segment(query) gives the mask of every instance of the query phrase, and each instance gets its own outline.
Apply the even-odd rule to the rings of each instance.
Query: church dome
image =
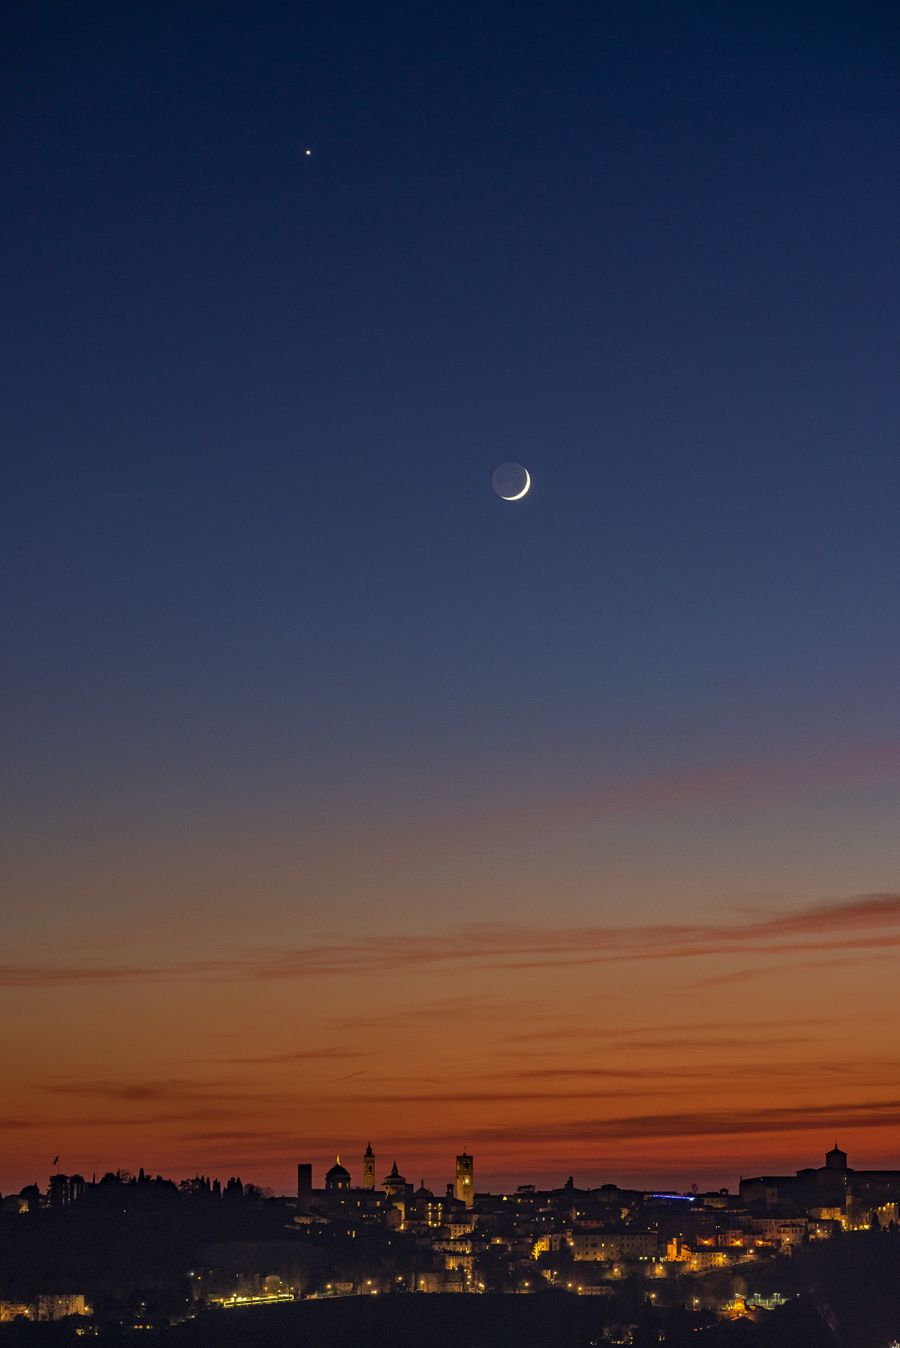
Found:
[[[399,1172],[395,1159],[388,1177],[387,1175],[382,1182],[382,1188],[387,1192],[393,1192],[402,1190],[406,1187],[407,1182],[404,1176]]]
[[[338,1156],[335,1164],[326,1172],[325,1179],[325,1188],[329,1190],[338,1189],[345,1189],[350,1187],[351,1178],[348,1170],[342,1165]]]

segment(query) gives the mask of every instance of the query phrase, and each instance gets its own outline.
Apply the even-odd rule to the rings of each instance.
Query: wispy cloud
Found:
[[[597,1080],[606,1079],[626,1080],[635,1079],[645,1079],[648,1070],[644,1067],[611,1066],[605,1065],[597,1067],[576,1065],[570,1066],[536,1067],[517,1067],[492,1074],[492,1079],[496,1080],[511,1079],[515,1080],[542,1079],[548,1080],[570,1078],[580,1078]]]
[[[634,1094],[633,1081],[653,1081],[653,1091],[659,1094],[670,1091],[674,1087],[681,1091],[693,1093],[701,1086],[721,1087],[724,1082],[737,1083],[747,1082],[748,1073],[764,1070],[768,1079],[779,1077],[798,1083],[811,1081],[819,1083],[822,1073],[833,1069],[805,1055],[802,1060],[786,1058],[773,1061],[771,1053],[764,1058],[754,1057],[752,1052],[756,1044],[744,1046],[740,1053],[730,1052],[726,1060],[687,1061],[681,1057],[671,1057],[665,1066],[655,1062],[650,1066],[596,1069],[586,1066],[523,1067],[496,1075],[492,1080],[531,1081],[585,1081],[618,1079],[627,1084],[619,1087],[615,1093],[619,1099]],[[868,1074],[871,1086],[881,1084],[887,1077],[874,1067]]]
[[[622,1088],[612,1088],[589,1091],[575,1089],[537,1090],[511,1090],[485,1087],[481,1089],[446,1089],[434,1091],[418,1090],[367,1093],[359,1098],[359,1105],[418,1105],[452,1107],[467,1105],[501,1105],[531,1103],[546,1103],[561,1105],[571,1102],[609,1100],[622,1101]],[[629,1090],[629,1097],[658,1096],[666,1092],[664,1087],[655,1082],[651,1088]]]
[[[900,767],[900,743],[883,743],[864,745],[813,747],[784,758],[770,755],[721,763],[690,765],[631,781],[622,780],[551,794],[515,788],[507,793],[502,807],[466,809],[417,822],[415,840],[411,842],[407,832],[391,840],[412,853],[430,853],[501,830],[510,834],[546,828],[577,826],[588,821],[596,823],[628,815],[715,802],[766,798],[808,787],[809,783],[836,785],[895,776]]]
[[[780,963],[724,972],[695,980],[689,985],[694,989],[703,989],[721,986],[730,986],[735,983],[796,974],[796,963]],[[832,958],[804,960],[803,966],[806,971],[821,969],[839,969],[843,971],[852,966],[867,965],[878,963],[893,962],[894,956],[885,952],[880,952],[875,948],[866,948],[866,952],[858,955],[840,954]]]
[[[370,1030],[375,1026],[385,1026],[394,1029],[405,1022],[414,1025],[424,1020],[435,1021],[458,1021],[462,1018],[478,1018],[526,1017],[533,1009],[533,1002],[527,999],[513,999],[494,996],[470,994],[443,998],[425,1002],[416,1002],[394,1007],[383,1013],[372,1011],[335,1020],[332,1024],[334,1028],[344,1030]]]
[[[518,970],[602,964],[621,961],[655,961],[731,955],[798,955],[826,951],[883,951],[900,946],[900,893],[880,893],[820,902],[788,912],[722,923],[637,924],[542,927],[513,924],[470,925],[430,935],[387,935],[273,950],[244,951],[214,959],[153,964],[0,964],[0,987],[15,988],[175,979],[224,980],[294,980],[466,964],[490,970]]]
[[[261,1091],[251,1084],[238,1088],[233,1082],[171,1078],[145,1080],[72,1078],[59,1077],[51,1081],[33,1083],[31,1089],[41,1094],[70,1099],[98,1100],[125,1106],[160,1103],[170,1105],[184,1103],[204,1109],[213,1108],[220,1112],[223,1108],[238,1109],[244,1106],[255,1109],[268,1105],[294,1104],[299,1096],[297,1091]]]
[[[824,1125],[841,1130],[847,1129],[896,1127],[900,1121],[900,1099],[856,1103],[834,1102],[778,1107],[744,1108],[731,1110],[710,1108],[694,1112],[635,1114],[616,1118],[598,1118],[587,1120],[526,1123],[519,1127],[503,1125],[483,1127],[474,1131],[473,1136],[482,1141],[618,1141],[795,1132],[820,1128]]]
[[[711,1052],[718,1050],[731,1052],[735,1050],[747,1051],[752,1049],[781,1048],[819,1042],[815,1038],[808,1036],[773,1035],[768,1037],[707,1037],[673,1036],[635,1040],[628,1045],[629,1052],[670,1050]]]
[[[234,961],[206,961],[159,963],[140,963],[126,962],[93,963],[86,961],[82,964],[66,963],[0,963],[0,988],[13,989],[41,989],[59,986],[97,985],[196,977],[234,977],[236,969]]]
[[[352,1060],[358,1060],[367,1056],[362,1050],[331,1047],[314,1048],[290,1050],[278,1053],[216,1058],[206,1058],[202,1061],[220,1065],[287,1065],[306,1062]]]
[[[617,784],[605,789],[583,792],[559,801],[558,812],[565,819],[580,816],[591,818],[701,799],[740,795],[753,795],[792,788],[810,781],[836,783],[855,780],[862,776],[893,774],[900,768],[900,743],[890,742],[797,754],[787,758],[761,757],[728,764],[703,766],[655,776],[645,781]]]
[[[547,1157],[549,1148],[558,1145],[570,1160],[576,1153],[597,1155],[603,1148],[639,1143],[658,1144],[652,1154],[663,1148],[668,1155],[675,1146],[687,1158],[694,1158],[703,1138],[822,1133],[846,1135],[858,1130],[894,1129],[900,1124],[900,1098],[849,1103],[836,1101],[774,1107],[692,1110],[571,1119],[560,1113],[551,1121],[517,1120],[502,1124],[478,1123],[464,1127],[464,1142],[496,1156],[500,1152],[526,1153],[532,1149]],[[187,1131],[181,1135],[191,1141],[254,1145],[259,1162],[295,1144],[296,1135],[284,1129],[237,1126]],[[391,1133],[390,1148],[399,1152],[408,1150],[443,1157],[447,1148],[462,1145],[460,1127],[422,1127],[411,1133]],[[305,1155],[333,1155],[336,1144],[344,1151],[344,1139],[308,1131],[303,1136]],[[615,1167],[622,1165],[622,1155],[617,1149]]]

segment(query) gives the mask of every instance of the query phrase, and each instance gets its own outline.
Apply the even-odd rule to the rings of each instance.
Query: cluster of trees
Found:
[[[54,1176],[46,1196],[33,1185],[22,1191],[28,1210],[8,1209],[0,1222],[0,1298],[28,1301],[42,1293],[82,1292],[95,1303],[130,1296],[135,1289],[169,1289],[177,1296],[186,1295],[185,1276],[205,1242],[220,1239],[259,1239],[280,1231],[284,1222],[261,1190],[234,1177],[221,1186],[203,1175],[179,1184],[160,1176],[147,1176],[142,1169],[136,1176],[126,1171],[110,1172],[95,1183],[83,1184],[78,1177]]]

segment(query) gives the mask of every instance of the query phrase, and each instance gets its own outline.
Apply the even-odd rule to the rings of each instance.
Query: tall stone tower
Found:
[[[465,1152],[456,1157],[456,1176],[454,1190],[454,1197],[468,1208],[472,1208],[474,1204],[474,1164],[473,1157]]]
[[[312,1191],[312,1165],[308,1163],[299,1163],[297,1169],[298,1182],[297,1189],[298,1207],[301,1212],[307,1210]]]
[[[371,1146],[371,1142],[369,1142],[363,1157],[363,1188],[369,1190],[374,1190],[375,1186],[375,1156]]]

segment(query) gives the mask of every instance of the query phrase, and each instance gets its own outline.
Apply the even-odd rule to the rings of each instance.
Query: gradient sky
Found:
[[[475,1152],[479,1186],[527,1180],[721,1185],[761,1170],[815,1163],[837,1136],[856,1164],[900,1165],[900,1060],[895,1036],[900,940],[900,499],[897,242],[900,25],[885,4],[842,5],[181,3],[24,5],[5,17],[2,132],[3,396],[0,893],[0,1191],[63,1169],[233,1173],[289,1190],[298,1159],[356,1158],[370,1136],[382,1161],[441,1185],[462,1146]],[[492,468],[510,458],[531,469],[532,493],[509,506],[491,492]]]

